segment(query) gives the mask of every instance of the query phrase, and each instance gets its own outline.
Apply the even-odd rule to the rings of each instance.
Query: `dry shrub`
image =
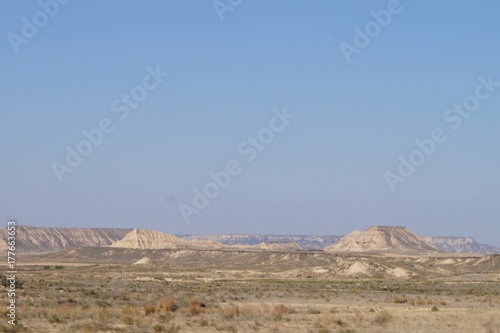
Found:
[[[261,308],[261,314],[268,314],[270,311],[270,306],[267,304],[263,304]]]
[[[124,324],[130,325],[134,324],[134,311],[130,305],[124,305],[123,307],[122,305],[120,319]],[[97,316],[99,312],[100,311],[96,311]],[[96,319],[98,318],[93,318]]]
[[[134,325],[139,326],[143,325],[146,320],[144,319],[145,317],[141,314],[143,313],[141,308],[139,307],[134,306],[130,305],[125,305],[121,307],[121,309],[120,320],[125,324],[130,325]],[[106,309],[101,309],[101,311],[102,311]]]
[[[144,311],[146,316],[152,314],[154,314],[156,311],[156,309],[154,305],[150,304],[149,305],[145,305],[144,307]]]
[[[238,316],[239,316],[239,307],[233,304],[229,306],[221,308],[221,311],[225,319],[233,319]]]
[[[160,313],[164,313],[175,312],[178,308],[178,306],[176,302],[171,297],[167,296],[165,296],[165,297],[157,301],[156,310],[156,311]]]
[[[188,305],[188,306],[187,310],[189,314],[194,315],[198,315],[205,312],[206,305],[199,299],[195,298],[196,299],[191,299]]]
[[[332,314],[323,314],[318,316],[317,315],[316,321],[315,319],[314,325],[319,328],[329,326],[334,323],[335,319],[334,315]]]
[[[87,323],[86,322],[82,323],[73,324],[69,327],[69,331],[74,332],[88,333],[92,333],[96,332],[96,330],[93,323]]]
[[[64,320],[62,319],[57,314],[53,313],[49,316],[48,316],[47,320],[51,323],[56,324],[60,323]]]
[[[208,326],[208,321],[204,319],[204,318],[202,315],[198,317],[197,320],[198,325],[204,327],[204,326]]]
[[[112,327],[108,325],[103,323],[93,322],[79,322],[70,325],[68,330],[64,331],[83,333],[91,333],[107,331],[111,331]]]
[[[386,324],[393,319],[393,317],[386,309],[382,309],[379,314],[375,316],[374,321],[374,323],[380,325],[384,325]]]
[[[109,319],[110,313],[108,309],[107,308],[103,308],[96,306],[91,306],[89,310],[90,314],[90,317],[98,322],[103,322]]]
[[[291,311],[289,308],[282,304],[280,304],[275,306],[274,307],[272,313],[273,316],[275,320],[280,320],[282,319],[282,315],[285,314],[291,313]]]
[[[181,326],[177,324],[172,323],[169,325],[156,324],[152,325],[152,332],[162,332],[175,333],[180,331],[181,327]]]
[[[16,325],[18,324],[14,325],[8,324],[2,321],[1,323],[0,321],[0,332],[9,333],[18,333],[25,332],[25,330],[21,327],[23,326]]]
[[[9,309],[5,307],[4,309],[3,306],[0,310],[0,314],[1,318],[4,318],[8,315],[6,314],[9,314]]]
[[[279,315],[286,314],[290,313],[290,309],[284,305],[283,304],[279,304],[279,305],[274,306],[273,311],[273,315]]]
[[[245,306],[239,308],[239,314],[242,315],[246,317],[250,317],[261,314],[260,310],[257,307],[253,306]]]
[[[69,305],[64,304],[57,306],[54,310],[54,312],[62,319],[69,320],[73,321],[77,319],[80,319],[82,314],[82,310],[81,306]]]
[[[364,320],[364,315],[360,312],[356,312],[354,315],[354,321],[356,321],[356,322],[361,324]]]
[[[393,296],[392,298],[392,302],[398,304],[403,304],[407,302],[407,299],[403,297],[397,296]]]

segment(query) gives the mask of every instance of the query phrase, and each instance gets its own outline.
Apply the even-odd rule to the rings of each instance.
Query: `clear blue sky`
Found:
[[[445,111],[475,93],[479,75],[500,82],[499,1],[401,1],[398,13],[348,62],[339,45],[343,42],[354,45],[355,27],[362,29],[375,18],[369,12],[387,9],[389,1],[245,1],[223,14],[222,22],[211,1],[92,1],[61,3],[57,12],[45,22],[37,1],[3,1],[0,13],[1,123],[0,140],[1,165],[0,220],[14,217],[24,225],[64,227],[142,227],[176,234],[209,233],[342,234],[372,225],[405,225],[419,235],[473,236],[480,241],[499,246],[500,186],[500,86],[455,130],[442,118]],[[406,157],[417,148],[413,140],[429,138],[434,128],[442,128],[448,137],[404,183],[397,183],[392,192],[383,174],[397,171],[400,155]],[[203,188],[211,179],[208,172],[223,170],[231,159],[237,161],[242,171],[187,224],[178,209],[181,203],[192,206],[193,188]],[[112,120],[114,130],[60,182],[53,169],[53,162],[65,163],[67,145],[74,149],[85,138],[81,131],[94,129],[105,118]],[[272,109],[284,109],[297,116],[249,163],[237,147],[267,126],[274,115]],[[112,103],[142,83],[145,76],[157,66],[169,75],[123,120],[112,110]],[[34,36],[30,36],[13,51],[12,35],[23,37],[23,16],[42,25]]]

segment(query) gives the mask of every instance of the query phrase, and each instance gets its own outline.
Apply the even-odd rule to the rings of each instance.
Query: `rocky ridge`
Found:
[[[277,235],[255,234],[213,234],[211,235],[183,235],[177,236],[184,239],[191,240],[209,240],[222,243],[226,245],[245,245],[254,246],[263,243],[286,243],[293,242],[305,250],[320,250],[339,241],[343,236],[319,235]]]
[[[428,236],[420,237],[420,238],[441,250],[449,252],[466,253],[491,254],[500,254],[500,249],[486,244],[482,244],[478,242],[472,237],[446,237]]]
[[[265,242],[252,246],[252,248],[267,250],[288,251],[298,251],[303,250],[297,243],[293,242]]]
[[[80,246],[97,247],[103,247],[108,246],[125,236],[132,229],[110,228],[53,228],[25,226],[18,226],[16,230],[16,251],[25,252],[51,252],[60,251]],[[8,235],[6,228],[0,228],[0,250],[5,250],[7,246],[6,242]]]

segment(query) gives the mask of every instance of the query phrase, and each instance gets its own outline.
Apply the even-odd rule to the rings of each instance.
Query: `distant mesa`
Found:
[[[485,244],[478,243],[474,238],[470,237],[452,237],[440,236],[442,237],[434,236],[425,236],[420,238],[434,246],[438,247],[441,250],[449,252],[464,253],[492,254],[500,254],[500,248],[499,248]]]
[[[295,242],[264,242],[253,246],[253,248],[267,250],[288,251],[299,251],[304,250]]]
[[[359,252],[363,251],[384,252],[400,252],[404,253],[436,251],[434,247],[442,251],[465,253],[500,254],[500,248],[479,243],[471,237],[415,237],[408,229],[401,227],[372,227],[362,232],[356,231],[345,237],[328,235],[278,235],[256,234],[228,234],[192,235],[176,236],[160,232],[137,229],[113,228],[59,228],[24,226],[19,225],[17,229],[16,238],[16,251],[24,253],[46,253],[62,251],[80,247],[88,247],[95,248],[112,246],[116,248],[120,247],[136,249],[182,249],[186,248],[201,249],[231,249],[271,251],[314,250],[324,250],[334,252]],[[0,251],[6,251],[8,235],[7,228],[0,228]]]
[[[111,228],[57,228],[24,226],[18,226],[16,231],[16,251],[37,253],[61,251],[76,247],[106,247],[110,245],[123,237],[133,229]],[[7,228],[0,228],[0,251],[7,249],[7,245],[4,241],[8,238]]]
[[[139,229],[135,229],[126,234],[124,238],[113,243],[109,247],[136,249],[168,249],[191,248],[215,248],[224,247],[223,244],[211,241],[191,241],[180,238],[173,235],[157,231]]]
[[[210,240],[222,243],[229,246],[236,246],[240,247],[245,246],[254,246],[263,243],[286,243],[293,242],[299,245],[303,250],[320,250],[339,241],[343,237],[338,235],[280,235],[272,234],[274,235],[266,234],[212,234],[208,235],[180,235],[179,237],[188,240]]]
[[[372,226],[362,231],[356,230],[342,238],[339,242],[325,248],[325,251],[334,252],[379,252],[402,253],[421,253],[438,252],[439,249],[421,239],[405,227],[397,226]]]

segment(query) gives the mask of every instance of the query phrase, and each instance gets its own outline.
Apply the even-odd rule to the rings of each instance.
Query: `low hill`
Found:
[[[155,262],[151,259],[147,257],[145,257],[139,260],[132,264],[135,265],[155,265]]]
[[[441,252],[422,256],[384,253],[339,253],[315,251],[269,251],[228,247],[223,249],[154,249],[102,248],[80,247],[60,252],[25,256],[22,261],[46,263],[51,262],[60,264],[65,263],[121,264],[128,265],[139,262],[151,262],[146,257],[152,260],[156,266],[164,266],[171,270],[185,271],[187,267],[195,267],[199,270],[239,270],[239,274],[258,274],[262,270],[271,271],[279,277],[331,279],[347,277],[406,278],[419,277],[434,277],[457,276],[457,279],[464,279],[477,274],[491,275],[496,283],[500,272],[500,255],[471,255]],[[199,275],[201,280],[204,275]]]
[[[110,245],[110,247],[137,249],[173,249],[189,247],[204,248],[217,248],[224,247],[223,244],[211,241],[191,241],[180,238],[170,234],[156,231],[139,229],[134,229],[127,234],[122,239],[117,241]]]
[[[439,251],[437,248],[422,240],[405,227],[379,226],[374,226],[368,228],[363,231],[356,230],[342,238],[339,242],[326,248],[325,251],[340,252],[379,252],[402,253],[422,253],[435,252]]]

